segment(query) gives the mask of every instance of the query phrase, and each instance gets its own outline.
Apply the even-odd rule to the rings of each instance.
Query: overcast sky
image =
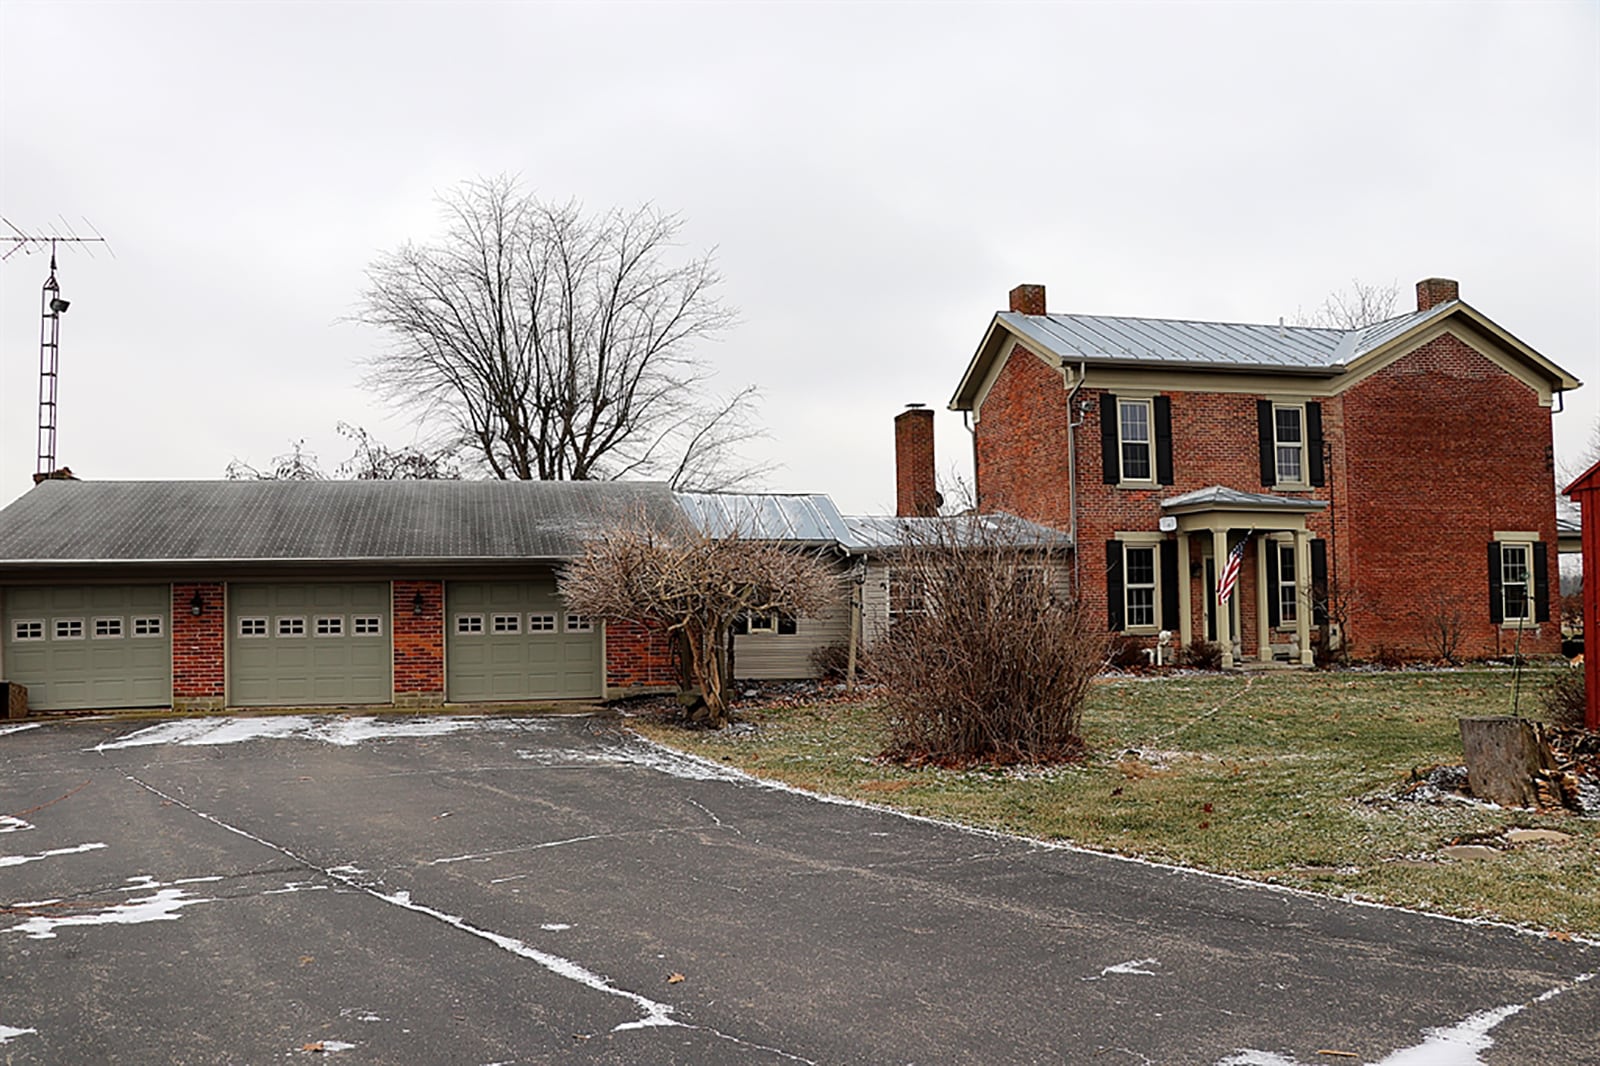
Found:
[[[1051,311],[1276,322],[1358,279],[1400,285],[1404,311],[1419,277],[1457,277],[1464,299],[1589,384],[1555,418],[1558,455],[1575,459],[1600,411],[1600,4],[672,4],[0,3],[0,214],[27,231],[98,227],[116,255],[63,249],[59,460],[89,479],[220,477],[233,457],[263,464],[299,437],[331,467],[350,452],[333,427],[344,419],[399,444],[415,432],[359,387],[360,363],[384,338],[347,318],[374,253],[438,232],[436,193],[473,176],[516,173],[540,196],[603,208],[651,202],[682,215],[689,247],[714,249],[741,324],[705,350],[724,388],[760,385],[773,491],[828,491],[846,512],[893,511],[892,417],[909,401],[943,408],[1006,291],[1022,281],[1046,284]],[[26,491],[34,467],[40,291],[48,256],[15,254],[0,266],[0,504]],[[957,414],[938,418],[940,471],[970,468],[970,441]]]

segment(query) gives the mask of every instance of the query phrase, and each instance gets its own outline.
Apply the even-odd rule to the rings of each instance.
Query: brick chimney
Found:
[[[934,516],[942,502],[936,487],[934,448],[934,412],[920,404],[910,404],[895,420],[895,434],[897,517]]]
[[[1459,299],[1459,286],[1457,280],[1441,278],[1428,278],[1418,282],[1416,286],[1417,302],[1417,310],[1421,312],[1450,301]]]
[[[1022,284],[1012,289],[1009,294],[1009,308],[1012,312],[1030,315],[1046,315],[1046,291],[1044,285]]]

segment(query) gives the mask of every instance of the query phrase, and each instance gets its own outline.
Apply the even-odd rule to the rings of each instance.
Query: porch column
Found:
[[[1191,591],[1189,533],[1180,531],[1177,535],[1178,598],[1179,608],[1181,650],[1186,652],[1192,640],[1192,595]]]
[[[1314,666],[1314,654],[1310,641],[1310,621],[1313,609],[1311,590],[1310,533],[1307,529],[1294,531],[1296,590],[1296,632],[1301,665]]]
[[[1217,600],[1214,589],[1212,607],[1216,621],[1217,640],[1221,650],[1222,667],[1229,670],[1235,665],[1232,652],[1233,638],[1230,627],[1230,612],[1224,604]],[[1212,530],[1213,542],[1213,557],[1218,588],[1220,587],[1223,569],[1228,559],[1227,529],[1221,528]]]
[[[1272,660],[1271,638],[1272,633],[1269,621],[1268,595],[1276,591],[1268,589],[1267,574],[1267,552],[1274,549],[1274,545],[1258,534],[1255,539],[1257,604],[1256,614],[1258,635],[1258,660],[1265,663]]]

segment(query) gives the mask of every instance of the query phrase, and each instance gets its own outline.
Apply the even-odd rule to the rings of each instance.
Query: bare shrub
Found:
[[[1108,643],[1105,660],[1105,666],[1117,670],[1128,670],[1137,669],[1148,664],[1149,660],[1145,654],[1145,649],[1137,642],[1118,637],[1111,639]]]
[[[1457,601],[1441,590],[1430,601],[1424,621],[1423,630],[1431,650],[1437,659],[1453,664],[1459,663],[1457,653],[1466,628],[1466,616]]]
[[[687,526],[667,531],[653,529],[641,520],[620,524],[585,543],[583,554],[567,567],[560,578],[560,592],[575,612],[600,618],[623,619],[659,627],[681,641],[690,682],[699,688],[707,724],[720,728],[729,721],[726,696],[728,632],[735,619],[747,613],[779,613],[803,616],[822,610],[843,594],[840,582],[833,570],[816,555],[730,533],[718,537]]]
[[[1385,670],[1397,670],[1402,668],[1407,664],[1407,659],[1403,651],[1387,643],[1376,644],[1367,660],[1373,664]]]
[[[837,681],[846,678],[849,662],[849,645],[842,643],[834,643],[817,647],[810,653],[809,660],[820,679]],[[861,657],[858,649],[858,669]]]
[[[1034,763],[1067,760],[1081,753],[1080,725],[1084,700],[1107,652],[1106,637],[1058,586],[1066,570],[1059,546],[978,517],[947,518],[923,527],[894,561],[897,580],[914,584],[924,609],[899,621],[873,648],[872,675],[883,684],[889,739],[884,756],[904,763],[962,766],[978,763]]]
[[[1586,683],[1583,668],[1565,670],[1540,693],[1540,702],[1546,721],[1559,728],[1580,729],[1585,728],[1586,702]]]
[[[1219,672],[1222,668],[1222,650],[1219,644],[1199,638],[1194,638],[1184,651],[1183,661],[1186,666],[1197,669]]]

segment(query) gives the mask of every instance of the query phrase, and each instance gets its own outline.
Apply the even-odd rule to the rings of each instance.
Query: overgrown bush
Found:
[[[905,763],[951,766],[1054,762],[1081,754],[1080,726],[1084,701],[1106,657],[1106,638],[1066,592],[1064,555],[1053,541],[1041,543],[1012,524],[964,517],[922,522],[892,563],[892,580],[920,606],[916,614],[904,615],[872,649],[872,677],[883,684],[889,743],[884,756]]]
[[[849,645],[844,643],[834,643],[818,647],[810,653],[809,659],[819,679],[836,681],[845,679],[849,663]],[[858,647],[857,668],[859,672],[864,669],[864,659]]]
[[[1105,665],[1110,668],[1120,670],[1136,669],[1147,665],[1150,661],[1143,647],[1137,642],[1118,637],[1110,640],[1106,652]]]
[[[1546,720],[1557,728],[1584,729],[1586,708],[1586,684],[1583,668],[1565,670],[1543,689],[1540,695],[1540,701]]]

